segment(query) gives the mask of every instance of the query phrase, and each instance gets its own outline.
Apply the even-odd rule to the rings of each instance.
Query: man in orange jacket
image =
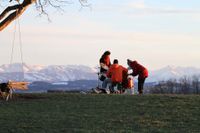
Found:
[[[110,82],[112,85],[118,83],[122,83],[123,79],[123,72],[128,72],[128,70],[122,66],[118,64],[118,60],[116,58],[113,63],[113,65],[111,65],[107,73],[107,77],[108,77],[103,83],[102,87],[106,89],[106,93],[108,91],[107,86]]]

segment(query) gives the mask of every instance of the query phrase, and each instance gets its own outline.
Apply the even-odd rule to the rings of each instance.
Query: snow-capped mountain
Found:
[[[53,65],[47,66],[35,65],[31,65],[23,64],[23,68],[22,69],[22,64],[16,63],[15,64],[5,65],[0,66],[0,81],[5,81],[12,80],[19,81],[23,80],[30,81],[65,81],[84,80],[92,80],[97,78],[95,69],[82,65]],[[23,72],[24,70],[24,74]]]
[[[0,81],[3,82],[10,80],[20,81],[23,80],[32,82],[33,81],[50,81],[54,82],[65,81],[86,80],[97,80],[97,69],[95,68],[90,67],[82,65],[52,65],[48,66],[36,65],[31,65],[23,64],[23,69],[22,68],[22,64],[16,63],[17,64],[4,65],[0,66]],[[152,71],[149,72],[149,76],[146,81],[147,82],[154,82],[166,80],[171,79],[178,79],[184,76],[187,76],[200,75],[200,70],[199,68],[189,67],[176,67],[168,66],[158,70]],[[24,75],[22,72],[22,69],[24,71]]]
[[[194,76],[195,75],[200,76],[200,70],[199,68],[191,67],[178,67],[172,66],[169,66],[162,68],[158,70],[152,71],[149,72],[149,76],[147,80],[147,82],[153,82],[162,81],[170,79],[179,79],[185,76],[190,77]]]

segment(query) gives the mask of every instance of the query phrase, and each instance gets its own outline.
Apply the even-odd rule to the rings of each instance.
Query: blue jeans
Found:
[[[110,78],[108,78],[104,80],[102,86],[102,88],[106,89],[108,84],[112,84],[112,82]]]

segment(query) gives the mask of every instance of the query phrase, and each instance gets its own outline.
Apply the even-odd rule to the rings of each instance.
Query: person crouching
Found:
[[[122,85],[123,77],[123,73],[124,71],[129,72],[127,71],[129,70],[124,67],[118,64],[118,60],[116,58],[113,62],[113,66],[112,64],[108,70],[107,74],[106,74],[108,78],[104,80],[103,84],[102,85],[102,86],[106,91],[109,95],[110,91],[112,92],[116,92],[120,90],[116,90],[116,89],[115,85],[116,86]],[[111,84],[111,87],[108,87],[108,84]]]

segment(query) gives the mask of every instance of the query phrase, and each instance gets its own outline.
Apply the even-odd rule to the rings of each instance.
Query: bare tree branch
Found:
[[[21,5],[20,2],[19,4],[20,0],[8,0],[8,2],[13,3],[14,3],[18,2],[19,3],[11,6],[9,6],[5,9],[3,11],[0,15],[0,31],[1,31],[6,27],[13,21],[23,14],[23,13],[28,7],[30,5],[33,3],[37,4],[36,5],[36,9],[40,12],[40,15],[44,15],[47,16],[47,17],[50,22],[50,19],[45,7],[50,6],[60,11],[64,11],[62,7],[65,5],[63,4],[73,4],[67,0],[21,0],[23,1]],[[87,7],[91,8],[91,4],[88,3],[88,0],[78,0],[81,5],[81,7]]]
[[[79,0],[80,3],[82,7],[90,7],[91,5],[90,3],[89,5],[87,0]]]
[[[19,17],[27,8],[30,5],[34,2],[36,1],[34,0],[24,0],[22,4],[17,4],[9,7],[4,10],[0,15],[0,20],[3,20],[0,23],[0,31],[1,31],[6,27],[13,21]],[[8,13],[9,15],[6,17],[5,17]],[[15,10],[14,11],[14,12],[11,11]],[[13,13],[10,13],[11,12]]]

